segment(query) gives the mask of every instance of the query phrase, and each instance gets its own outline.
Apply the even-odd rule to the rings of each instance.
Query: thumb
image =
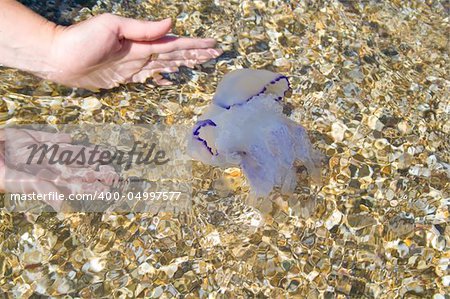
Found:
[[[119,17],[119,32],[124,38],[135,41],[150,41],[158,39],[164,36],[171,30],[172,22],[170,18],[155,22],[151,21],[146,21],[127,18]]]

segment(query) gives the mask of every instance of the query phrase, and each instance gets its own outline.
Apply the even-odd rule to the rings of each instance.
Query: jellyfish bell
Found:
[[[320,162],[319,155],[313,150],[305,129],[284,115],[280,101],[289,88],[289,82],[285,76],[267,71],[246,69],[232,72],[225,76],[219,84],[217,91],[210,106],[205,113],[201,116],[191,132],[188,148],[188,153],[195,159],[207,164],[222,167],[240,166],[251,187],[251,195],[266,197],[275,186],[281,187],[281,193],[288,193],[294,190],[297,183],[295,162],[299,161],[304,165],[315,182],[320,182]]]
[[[269,95],[277,101],[281,100],[290,87],[288,79],[286,76],[275,73],[265,70],[241,69],[228,73],[219,83],[216,92],[213,98],[213,104],[223,108],[228,109],[233,106],[242,104],[251,100],[253,97],[265,94]]]

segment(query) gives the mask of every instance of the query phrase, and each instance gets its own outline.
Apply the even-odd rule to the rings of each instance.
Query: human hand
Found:
[[[110,14],[104,14],[68,27],[56,26],[49,57],[53,65],[55,72],[37,74],[40,76],[68,86],[85,88],[95,90],[102,88],[112,88],[122,83],[137,82],[143,82],[151,76],[158,85],[171,85],[170,81],[163,79],[160,73],[177,71],[179,66],[193,67],[221,55],[222,50],[213,48],[217,42],[213,39],[188,38],[171,36],[166,35],[171,29],[171,19],[155,22],[130,19]]]

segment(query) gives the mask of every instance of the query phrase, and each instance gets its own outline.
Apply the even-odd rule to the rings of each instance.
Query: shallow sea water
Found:
[[[285,112],[308,130],[314,146],[326,156],[323,162],[324,186],[309,185],[305,169],[299,168],[299,185],[293,196],[281,196],[275,191],[268,200],[248,201],[248,184],[237,169],[220,170],[194,162],[193,207],[185,213],[150,213],[112,214],[81,213],[28,215],[0,210],[0,298],[23,298],[40,295],[70,298],[130,298],[134,297],[183,298],[450,298],[450,235],[449,158],[450,110],[449,5],[448,1],[183,1],[64,1],[24,1],[40,13],[62,24],[69,24],[103,12],[114,12],[125,16],[152,19],[171,17],[176,20],[174,32],[181,35],[216,38],[225,53],[217,61],[169,76],[178,83],[170,87],[156,87],[150,83],[129,85],[98,93],[66,88],[11,69],[0,68],[0,119],[3,124],[47,123],[156,123],[192,125],[211,99],[218,81],[229,71],[239,68],[262,68],[288,75],[293,89],[285,104]]]

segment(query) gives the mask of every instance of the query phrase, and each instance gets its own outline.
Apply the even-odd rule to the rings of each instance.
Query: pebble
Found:
[[[80,99],[81,103],[80,107],[84,110],[89,111],[94,111],[99,109],[102,107],[102,103],[95,97],[87,97],[89,98]]]
[[[341,123],[336,122],[332,124],[331,130],[331,134],[335,142],[342,142],[344,138],[344,134],[346,129],[346,126]]]
[[[341,222],[343,215],[339,210],[334,210],[333,212],[325,222],[324,224],[327,229],[330,230]]]

